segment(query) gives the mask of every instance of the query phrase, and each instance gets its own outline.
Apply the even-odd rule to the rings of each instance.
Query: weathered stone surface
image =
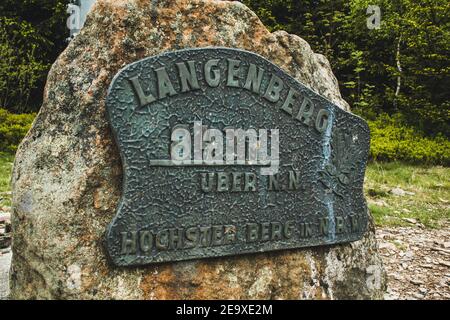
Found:
[[[13,262],[11,278],[11,298],[18,298],[146,299],[259,298],[301,299],[312,298],[382,298],[386,280],[377,251],[373,224],[361,241],[338,246],[173,263],[136,268],[116,268],[107,261],[104,246],[104,233],[115,212],[121,192],[122,173],[119,154],[112,139],[106,116],[105,99],[110,82],[121,67],[144,57],[171,50],[194,47],[217,46],[240,48],[258,53],[279,66],[295,78],[343,108],[348,109],[347,103],[341,98],[337,82],[325,57],[313,53],[306,41],[285,32],[269,33],[254,13],[238,2],[181,0],[177,1],[121,0],[99,0],[88,17],[86,26],[55,63],[49,75],[42,108],[32,128],[18,150],[13,173]]]

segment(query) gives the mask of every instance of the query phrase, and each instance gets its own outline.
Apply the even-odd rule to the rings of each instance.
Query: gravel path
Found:
[[[380,252],[388,277],[388,289],[384,299],[393,300],[403,299],[414,300],[433,300],[450,299],[450,224],[446,224],[442,229],[424,229],[419,226],[409,227],[401,227],[383,228],[377,230],[377,235]]]
[[[2,300],[6,299],[9,293],[9,270],[11,262],[12,252],[8,249],[0,249],[0,300]],[[10,252],[4,253],[1,252],[8,251]]]

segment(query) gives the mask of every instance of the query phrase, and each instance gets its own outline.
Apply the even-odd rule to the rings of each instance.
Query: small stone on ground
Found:
[[[415,227],[392,227],[378,228],[376,233],[378,241],[380,253],[388,276],[388,289],[384,299],[394,300],[401,299],[425,300],[450,299],[450,254],[446,248],[446,244],[450,239],[450,223],[446,223],[441,229],[423,229]]]
[[[1,249],[0,252],[0,300],[2,300],[6,299],[9,294],[9,272],[11,261],[12,254],[10,250]]]

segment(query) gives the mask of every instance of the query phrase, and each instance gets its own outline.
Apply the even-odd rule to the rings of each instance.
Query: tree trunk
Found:
[[[401,79],[402,69],[400,59],[400,47],[402,39],[402,36],[400,35],[397,43],[396,58],[396,63],[398,72],[397,79],[397,84],[395,93],[394,106],[395,111],[397,111],[398,100],[397,100],[400,93],[401,87]]]

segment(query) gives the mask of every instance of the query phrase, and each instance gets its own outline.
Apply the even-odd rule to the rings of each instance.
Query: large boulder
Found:
[[[385,279],[375,240],[373,222],[362,240],[342,245],[154,265],[137,268],[116,268],[109,263],[104,243],[106,228],[114,216],[121,193],[122,171],[119,154],[112,137],[105,110],[107,90],[115,74],[124,66],[145,57],[168,51],[185,48],[213,46],[240,48],[258,53],[279,66],[295,78],[348,111],[348,105],[341,97],[337,82],[325,57],[314,53],[306,41],[282,31],[270,33],[253,12],[239,2],[187,0],[158,1],[146,0],[98,0],[89,14],[85,27],[56,61],[49,74],[42,107],[30,131],[20,146],[16,157],[13,175],[13,261],[11,277],[11,297],[19,299],[39,298],[78,299],[218,299],[222,298],[307,299],[383,298]]]

